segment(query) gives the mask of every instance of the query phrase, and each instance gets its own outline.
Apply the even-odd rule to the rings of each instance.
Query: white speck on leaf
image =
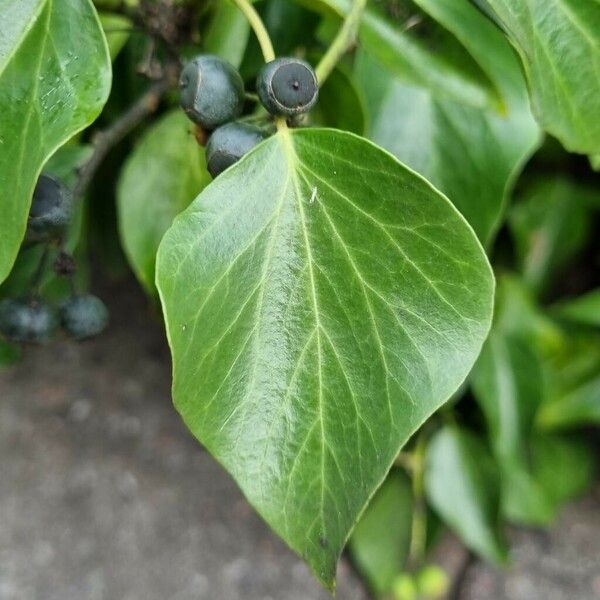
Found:
[[[315,186],[312,191],[312,193],[309,202],[311,205],[316,200],[317,196],[317,187]]]

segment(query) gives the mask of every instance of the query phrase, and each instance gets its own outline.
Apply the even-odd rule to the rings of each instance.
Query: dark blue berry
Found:
[[[79,296],[74,296],[68,299],[61,305],[59,313],[61,325],[65,332],[77,340],[81,340],[92,337],[102,332],[107,326],[109,317],[108,310],[102,301],[94,295],[83,295]]]
[[[266,137],[266,133],[258,127],[245,123],[235,122],[223,125],[214,131],[209,139],[206,149],[207,168],[213,177],[217,177],[224,170],[236,162]]]
[[[318,98],[318,84],[316,76],[311,66],[303,60],[292,58],[278,58],[264,65],[257,78],[257,92],[261,102],[270,113],[275,115],[292,116],[307,112],[313,107]]]
[[[27,240],[32,241],[46,241],[61,238],[71,222],[73,213],[73,200],[71,192],[61,181],[47,174],[41,174],[35,188],[29,215],[27,233]]]
[[[210,130],[235,119],[241,114],[245,98],[242,78],[235,68],[228,62],[216,56],[210,55],[203,55],[197,57],[185,65],[182,71],[180,79],[180,104],[190,119],[204,128]]]
[[[17,342],[42,343],[49,340],[57,327],[57,320],[54,310],[46,303],[40,300],[5,299],[0,302],[0,332],[6,339]]]

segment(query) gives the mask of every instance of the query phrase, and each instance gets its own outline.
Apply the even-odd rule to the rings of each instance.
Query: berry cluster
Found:
[[[211,132],[206,149],[207,168],[213,177],[217,176],[269,135],[265,129],[238,119],[242,114],[246,98],[243,81],[237,70],[225,60],[213,55],[201,55],[188,62],[183,69],[180,78],[180,103],[189,118],[207,132]],[[278,58],[264,65],[257,78],[256,89],[260,102],[271,115],[289,118],[305,113],[313,107],[318,97],[318,83],[312,67],[304,61],[296,58]]]
[[[73,293],[56,308],[40,298],[38,293],[39,279],[43,274],[46,258],[51,246],[61,246],[73,217],[73,199],[70,190],[59,180],[47,174],[42,174],[37,182],[29,215],[25,240],[29,244],[43,244],[45,248],[29,294],[22,298],[6,298],[0,301],[0,335],[11,341],[29,343],[43,343],[51,338],[60,325],[67,334],[78,340],[89,338],[101,332],[108,324],[108,311],[100,299],[90,294],[80,295]],[[54,270],[59,275],[72,278],[75,273],[75,260],[61,249],[54,263]]]

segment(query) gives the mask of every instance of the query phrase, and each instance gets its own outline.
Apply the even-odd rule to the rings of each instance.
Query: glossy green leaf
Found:
[[[119,232],[126,255],[137,277],[149,293],[155,294],[155,261],[159,244],[164,234],[173,222],[174,217],[187,207],[198,194],[211,180],[205,166],[204,150],[198,144],[193,133],[193,126],[180,110],[174,110],[163,117],[147,131],[128,158],[118,183],[117,198]]]
[[[428,89],[434,95],[449,98],[465,104],[479,107],[490,106],[498,109],[502,104],[501,94],[495,83],[454,35],[413,5],[397,6],[402,14],[393,19],[386,14],[378,2],[370,2],[362,18],[359,34],[362,45],[383,65],[406,83]],[[348,14],[352,0],[304,0],[310,4],[326,6],[340,15]]]
[[[133,26],[132,22],[128,18],[118,14],[104,12],[99,14],[100,21],[105,34],[111,60],[114,60],[127,42],[130,35],[130,31]]]
[[[54,151],[75,133],[93,121],[100,111],[109,93],[111,77],[110,62],[105,40],[94,9],[89,0],[74,2],[70,0],[7,0],[0,7],[2,30],[0,37],[0,182],[0,204],[3,216],[0,222],[0,281],[5,279],[13,264],[25,231],[28,212],[36,180],[43,164]],[[11,23],[6,32],[4,23]]]
[[[600,327],[600,288],[594,290],[576,298],[556,304],[553,308],[553,314],[569,321],[583,325],[587,325],[596,327]]]
[[[336,562],[354,524],[407,439],[460,385],[474,362],[491,322],[493,281],[489,266],[474,233],[451,204],[425,181],[373,144],[352,134],[326,129],[295,129],[269,138],[208,186],[188,210],[177,218],[160,245],[156,279],[164,308],[174,367],[173,399],[189,428],[232,474],[252,504],[287,543],[305,558],[325,585],[333,586]]]
[[[495,563],[502,563],[506,561],[507,555],[504,543],[499,532],[500,488],[500,475],[492,458],[482,441],[472,433],[455,427],[445,427],[434,435],[429,443],[426,457],[425,488],[429,502],[442,519],[458,534],[467,546],[483,557]]]
[[[524,191],[522,196],[512,209],[509,218],[509,223],[515,242],[519,262],[524,281],[536,292],[543,292],[548,286],[554,274],[579,252],[589,238],[591,230],[591,221],[587,207],[600,193],[597,189],[591,188],[561,177],[538,179]]]
[[[600,38],[600,4],[595,0],[485,0],[493,9],[513,42],[521,58],[531,91],[533,110],[542,127],[559,139],[569,151],[596,155],[600,150]]]
[[[349,541],[349,548],[354,562],[376,596],[382,596],[390,591],[395,578],[399,575],[408,557],[411,535],[413,501],[410,481],[406,475],[399,471],[392,471],[372,500],[356,526]]]
[[[431,10],[434,5],[438,9],[432,13],[460,38],[501,89],[505,104],[505,114],[492,110],[482,110],[439,97],[427,90],[408,85],[395,78],[364,53],[359,56],[357,74],[365,92],[371,116],[370,137],[427,178],[450,198],[471,224],[483,242],[488,243],[501,223],[506,203],[506,197],[523,165],[539,143],[539,130],[530,112],[526,89],[516,57],[501,33],[465,0],[435,2],[420,0],[421,4]]]

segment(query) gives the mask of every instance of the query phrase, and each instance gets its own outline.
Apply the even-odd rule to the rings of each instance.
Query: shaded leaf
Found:
[[[597,190],[560,177],[537,180],[528,187],[513,208],[509,216],[509,223],[514,239],[523,279],[533,290],[539,293],[545,291],[556,272],[568,262],[583,246],[589,238],[591,223],[587,207],[594,197],[600,195]]]
[[[319,91],[319,97],[317,105],[312,109],[308,116],[310,124],[333,127],[359,134],[364,134],[366,129],[365,101],[362,92],[355,85],[350,72],[340,64],[330,75]],[[312,64],[317,64],[316,59]]]
[[[414,6],[405,6],[405,14],[394,19],[385,14],[378,2],[370,2],[362,18],[359,34],[362,45],[383,65],[406,83],[425,88],[435,95],[449,98],[473,106],[490,106],[498,108],[502,105],[501,95],[495,84],[454,35]],[[350,10],[351,0],[303,0],[307,3],[318,7],[323,5],[343,16]]]
[[[25,231],[28,212],[35,184],[43,164],[54,151],[75,133],[85,127],[96,118],[108,96],[111,78],[110,63],[105,40],[94,9],[90,1],[73,2],[68,0],[10,0],[1,10],[0,20],[3,24],[0,48],[0,195],[3,217],[0,221],[0,281],[5,279],[13,264]],[[12,23],[6,33],[3,25],[7,22]]]
[[[484,413],[495,454],[501,459],[518,457],[524,450],[524,445],[530,434],[536,412],[543,400],[544,379],[541,358],[531,346],[528,339],[518,335],[505,335],[499,331],[493,331],[486,341],[481,354],[472,372],[471,379],[475,396]]]
[[[556,395],[553,399],[542,406],[538,414],[537,423],[542,429],[561,429],[591,425],[600,425],[600,375],[592,379],[567,392]]]
[[[505,113],[501,114],[494,110],[482,110],[439,97],[429,91],[405,84],[380,67],[364,53],[359,55],[357,73],[366,95],[371,116],[370,137],[427,178],[450,198],[471,224],[483,242],[488,243],[501,223],[506,203],[506,196],[524,163],[539,143],[539,130],[530,112],[526,89],[516,57],[501,33],[465,0],[455,0],[451,3],[420,0],[421,4],[429,9],[436,5],[435,16],[460,37],[501,89],[505,103]]]
[[[442,519],[458,534],[467,546],[483,557],[495,563],[504,563],[507,558],[507,553],[498,529],[500,504],[500,476],[494,461],[482,441],[472,433],[456,427],[445,427],[434,435],[429,443],[426,457],[425,488],[429,502]]]
[[[354,530],[349,542],[349,549],[358,569],[376,595],[380,596],[390,591],[395,578],[401,571],[408,556],[411,534],[413,501],[410,481],[404,473],[393,470],[372,500]]]
[[[374,145],[352,134],[327,129],[284,130],[267,140],[215,180],[175,222],[162,241],[158,256],[157,277],[173,358],[175,404],[190,429],[235,478],[251,503],[288,544],[306,559],[326,586],[333,586],[336,561],[355,522],[409,436],[458,388],[473,364],[490,325],[493,284],[490,268],[475,235],[452,205],[431,186]]]
[[[174,110],[163,117],[146,132],[126,161],[117,188],[118,225],[123,248],[136,275],[149,293],[155,294],[155,261],[159,244],[164,234],[173,222],[174,217],[187,207],[198,194],[211,180],[205,166],[204,149],[199,146],[193,134],[193,127],[181,110]]]
[[[553,314],[559,317],[578,324],[600,327],[600,288],[594,290],[576,298],[556,304],[553,308]]]
[[[230,0],[222,0],[216,4],[214,16],[204,38],[203,45],[204,52],[220,56],[236,67],[240,67],[249,38],[250,32],[249,23],[239,8]]]
[[[589,444],[579,437],[570,437],[558,435],[537,435],[532,440],[531,448],[533,471],[541,485],[555,504],[557,510],[561,504],[584,492],[594,480],[595,470],[595,463],[594,454]]]
[[[111,60],[114,60],[127,42],[130,35],[130,29],[134,26],[128,18],[118,14],[103,12],[99,14],[100,22],[104,31]]]
[[[13,364],[19,360],[21,355],[21,351],[19,346],[6,342],[0,339],[0,369],[7,367]]]
[[[600,150],[600,77],[600,4],[594,0],[557,0],[550,2],[546,0],[485,0],[492,7],[519,53],[530,85],[533,110],[542,127],[559,139],[569,151],[596,155]]]

